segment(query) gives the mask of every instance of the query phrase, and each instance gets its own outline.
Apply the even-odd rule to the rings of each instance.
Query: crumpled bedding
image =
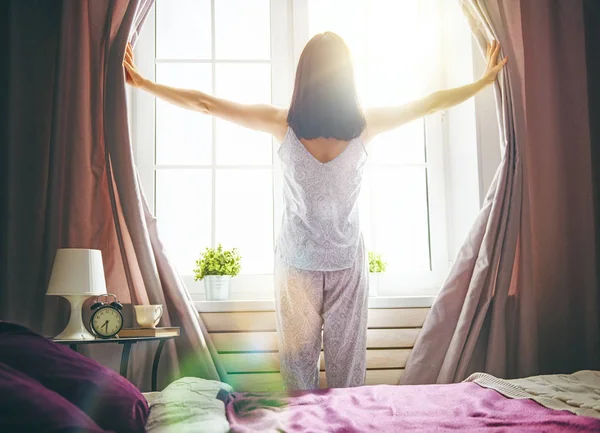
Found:
[[[381,385],[344,389],[334,389],[272,394],[233,393],[225,406],[232,433],[313,433],[317,432],[376,433],[390,432],[439,433],[497,433],[511,431],[522,433],[600,433],[600,419],[575,415],[567,411],[549,409],[530,399],[511,399],[494,390],[472,382],[453,384],[423,385]]]
[[[507,380],[499,379],[486,373],[475,373],[464,381],[473,382],[483,387],[493,389],[507,397],[514,399],[530,399],[550,409],[566,410],[578,415],[600,418],[600,371],[583,370],[572,374],[544,375],[530,377],[521,379]]]
[[[388,386],[384,385],[346,389],[320,390],[291,393],[234,393],[230,386],[220,382],[188,377],[175,381],[161,392],[144,394],[150,404],[150,414],[147,426],[147,433],[188,433],[201,431],[210,433],[286,431],[290,432],[339,431],[373,432],[392,431],[496,431],[516,427],[518,431],[587,432],[600,432],[600,371],[582,371],[569,375],[551,375],[512,380],[503,380],[487,374],[475,373],[459,385]]]
[[[220,382],[191,377],[185,377],[173,382],[162,391],[144,394],[150,406],[150,413],[146,427],[147,433],[227,433],[230,427],[225,415],[225,401],[233,390],[229,385]]]

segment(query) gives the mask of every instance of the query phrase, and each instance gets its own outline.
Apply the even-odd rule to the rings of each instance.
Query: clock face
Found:
[[[123,318],[119,311],[111,307],[103,306],[94,312],[91,322],[93,329],[100,337],[111,337],[117,334],[121,330],[123,323]]]

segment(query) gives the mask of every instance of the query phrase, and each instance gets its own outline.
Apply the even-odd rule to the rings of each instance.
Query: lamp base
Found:
[[[90,295],[61,295],[70,302],[71,309],[69,322],[63,331],[53,339],[60,340],[93,340],[96,338],[86,329],[82,319],[82,306],[86,299],[90,298]]]

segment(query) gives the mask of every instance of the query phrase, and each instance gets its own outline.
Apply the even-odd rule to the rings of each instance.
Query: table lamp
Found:
[[[82,305],[89,297],[107,294],[101,251],[89,249],[68,249],[58,249],[54,262],[48,288],[47,295],[64,296],[70,303],[71,310],[69,322],[66,327],[55,339],[68,340],[94,340],[94,336],[88,332],[82,321]]]

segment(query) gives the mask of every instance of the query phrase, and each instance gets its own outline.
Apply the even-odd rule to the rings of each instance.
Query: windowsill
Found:
[[[195,301],[194,304],[198,311],[202,313],[215,312],[237,312],[260,311],[275,311],[275,303],[274,299],[265,299],[263,300],[238,300],[216,301]],[[430,308],[435,300],[435,296],[380,296],[369,298],[369,309],[408,308]]]

